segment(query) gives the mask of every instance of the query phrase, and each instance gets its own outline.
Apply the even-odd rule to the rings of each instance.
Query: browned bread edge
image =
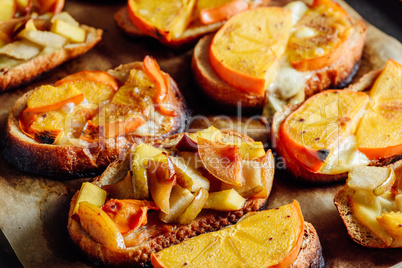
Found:
[[[231,106],[237,106],[240,102],[243,108],[252,107],[260,108],[263,106],[265,97],[257,94],[240,90],[233,87],[221,79],[214,71],[210,65],[208,49],[214,35],[210,35],[202,38],[195,47],[192,62],[192,67],[195,79],[202,90],[208,96],[219,103]],[[350,80],[357,64],[359,63],[362,53],[366,35],[366,27],[363,21],[352,19],[354,32],[348,40],[348,47],[337,61],[331,65],[314,71],[308,72],[311,74],[306,82],[305,93],[306,97],[308,97],[330,87],[335,87]]]
[[[259,210],[264,207],[267,199],[248,199],[242,210],[231,212],[205,211],[194,221],[188,225],[181,225],[174,232],[160,235],[138,246],[128,248],[124,250],[111,250],[96,242],[83,230],[78,222],[72,219],[73,208],[77,197],[77,192],[71,201],[68,224],[68,229],[71,237],[75,244],[79,246],[82,251],[95,260],[100,260],[109,265],[130,266],[143,266],[150,258],[151,253],[159,251],[169,246],[176,244],[189,238],[204,233],[218,230],[228,225],[234,224],[244,215],[249,212]],[[124,159],[113,162],[102,175],[94,180],[94,183],[99,186],[115,183],[123,179],[129,168],[129,152]],[[152,142],[157,145],[162,145],[169,148],[179,140],[184,133],[180,133],[169,137],[164,140]],[[225,138],[231,135],[236,138],[246,141],[253,141],[250,137],[232,130],[220,130]],[[268,189],[268,196],[271,190],[272,189]]]
[[[73,58],[77,57],[85,53],[96,45],[101,40],[102,36],[103,30],[84,25],[80,26],[92,35],[90,39],[87,39],[85,43],[79,44],[73,44],[61,49],[59,49],[51,53],[37,56],[23,63],[0,72],[0,92],[16,87],[24,83],[31,81],[42,73],[46,72]]]
[[[106,139],[103,144],[97,144],[97,146],[82,147],[71,145],[52,145],[39,143],[24,134],[19,127],[18,117],[21,111],[25,108],[28,97],[32,94],[35,88],[19,98],[11,110],[8,119],[5,137],[5,145],[3,154],[6,159],[20,170],[41,175],[60,180],[69,179],[79,177],[93,176],[101,172],[112,162],[118,157],[122,157],[127,150],[134,144],[154,139],[158,137],[127,135]],[[171,78],[172,91],[169,93],[174,95],[175,105],[178,111],[173,128],[167,133],[164,134],[160,137],[165,137],[174,133],[184,128],[184,120],[187,114],[184,98],[180,92],[175,81]],[[116,70],[126,69],[129,70],[138,63],[135,62],[118,66]]]

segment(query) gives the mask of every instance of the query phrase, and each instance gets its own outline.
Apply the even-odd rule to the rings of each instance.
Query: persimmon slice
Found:
[[[245,184],[244,178],[242,175],[242,161],[241,154],[239,148],[235,145],[226,144],[215,142],[205,139],[201,137],[198,137],[198,152],[202,162],[205,168],[214,176],[218,179],[224,182],[232,185],[241,186]]]
[[[237,89],[263,95],[267,86],[271,83],[279,63],[279,59],[285,51],[286,45],[291,32],[292,24],[292,17],[290,11],[279,7],[268,7],[249,10],[238,14],[229,19],[226,23],[217,33],[212,40],[209,51],[209,59],[211,66],[220,78]]]
[[[81,71],[67,76],[61,79],[54,84],[56,86],[73,81],[79,80],[92,81],[103,83],[110,86],[114,91],[117,91],[120,86],[120,83],[118,79],[104,71]]]
[[[195,267],[289,267],[295,260],[298,256],[303,239],[304,229],[304,221],[298,201],[294,201],[293,203],[274,209],[259,212],[250,215],[234,225],[216,232],[212,232],[189,239],[182,243],[169,247],[151,255],[151,263],[156,267]]]
[[[200,21],[204,24],[209,24],[214,23],[225,20],[242,11],[248,10],[249,6],[246,0],[234,0],[214,8],[204,9],[203,8],[200,12],[199,18],[200,16]]]
[[[359,150],[365,154],[370,159],[380,159],[394,156],[402,153],[402,137],[399,133],[401,128],[402,116],[402,65],[390,59],[382,72],[375,82],[370,92],[371,102],[368,111],[362,119],[356,134],[357,142]]]
[[[287,50],[288,59],[294,68],[300,71],[316,70],[330,65],[339,59],[349,46],[348,38],[352,33],[352,26],[350,18],[346,11],[336,3],[330,0],[315,0],[310,9],[306,11],[305,15],[299,20],[295,27],[295,30],[289,39]]]
[[[360,119],[368,102],[369,98],[365,93],[342,90],[328,90],[311,97],[306,101],[296,110],[287,117],[280,126],[278,134],[282,144],[289,153],[302,165],[312,172],[318,172],[324,163],[337,146],[346,138],[350,135],[354,134]]]

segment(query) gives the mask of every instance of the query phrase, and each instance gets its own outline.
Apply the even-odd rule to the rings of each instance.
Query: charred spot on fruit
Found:
[[[347,125],[345,124],[350,121],[351,121],[351,118],[347,117],[342,117],[338,119],[339,122],[341,126]]]
[[[320,139],[320,137],[318,137],[314,139],[316,140],[314,141],[319,141]]]
[[[306,120],[304,118],[300,118],[299,121],[300,122],[304,122]]]
[[[328,156],[330,152],[330,150],[326,149],[321,149],[317,151],[317,154],[320,160],[324,162]]]
[[[36,140],[41,143],[46,144],[53,144],[57,136],[57,134],[49,131],[42,131],[44,132],[35,133],[35,140]]]

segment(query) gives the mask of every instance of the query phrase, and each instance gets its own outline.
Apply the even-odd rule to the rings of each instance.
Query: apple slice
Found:
[[[64,37],[58,34],[53,33],[48,31],[30,30],[24,30],[18,35],[36,44],[40,45],[44,47],[61,48],[67,43],[67,38]]]
[[[362,119],[356,134],[357,142],[359,150],[365,154],[370,159],[379,159],[391,157],[402,153],[402,137],[399,135],[392,135],[400,132],[400,123],[402,119],[402,90],[400,90],[402,85],[402,65],[392,60],[388,61],[382,72],[375,82],[370,92],[371,101],[370,108]]]
[[[110,198],[119,199],[129,199],[134,198],[134,195],[132,181],[132,177],[131,172],[128,172],[125,178],[122,180],[114,184],[101,186],[103,187],[101,188],[106,191],[110,197]]]
[[[183,1],[177,0],[149,1],[145,0],[128,0],[128,14],[131,21],[137,28],[146,34],[161,40],[169,41],[182,35],[182,34],[187,27],[190,21],[193,8],[195,4],[196,0],[187,0]]]
[[[360,119],[369,100],[368,96],[361,92],[355,92],[343,90],[328,90],[311,97],[285,119],[280,126],[278,134],[282,144],[286,149],[299,163],[312,172],[318,172],[321,168],[328,157],[342,141],[355,132]]]
[[[264,156],[265,154],[264,146],[263,146],[262,142],[244,142],[235,144],[234,145],[238,146],[243,160],[250,160]]]
[[[48,85],[43,85],[38,89],[33,92],[27,99],[27,107],[26,111],[29,112],[39,113],[43,112],[59,110],[66,104],[71,102],[77,104],[84,100],[84,94],[73,86],[63,87],[56,87]]]
[[[2,0],[0,4],[0,22],[3,21],[5,21],[13,18],[17,10],[17,2],[14,0]]]
[[[0,55],[5,55],[7,56],[15,59],[26,60],[30,59],[36,56],[41,52],[42,48],[42,47],[34,43],[27,40],[18,40],[13,42],[12,42],[0,47]]]
[[[177,219],[189,205],[194,199],[194,195],[187,189],[183,188],[180,186],[176,184],[172,189],[169,200],[169,213],[166,213],[162,211],[160,211],[159,215],[159,219],[164,222],[167,223],[177,222]]]
[[[244,179],[241,172],[242,168],[242,161],[240,151],[236,145],[232,145],[214,142],[208,140],[203,138],[198,138],[198,152],[202,162],[205,168],[214,176],[218,179],[226,183],[238,186],[242,186],[245,184]]]
[[[170,157],[171,160],[174,166],[177,178],[177,183],[181,186],[188,189],[192,192],[195,192],[202,188],[209,190],[210,184],[208,180],[204,177],[201,174],[198,170],[192,168],[187,164],[183,158],[175,157]]]
[[[148,144],[142,143],[137,146],[134,151],[132,155],[132,168],[131,166],[132,174],[132,183],[134,194],[134,199],[149,199],[149,193],[148,178],[147,173],[148,161],[155,156],[160,155],[163,151]]]
[[[113,250],[124,249],[126,248],[123,237],[118,228],[111,218],[102,209],[97,206],[86,201],[80,203],[78,210],[78,215],[80,220],[81,228],[85,231],[90,235],[92,239],[108,248]]]
[[[232,189],[227,189],[229,190],[224,190],[216,192],[213,192],[209,193],[208,199],[203,208],[206,209],[210,209],[220,211],[233,211],[241,209],[244,206],[246,199],[241,196],[236,190]]]
[[[175,146],[177,150],[182,151],[187,151],[196,152],[198,149],[198,137],[199,137],[212,141],[217,142],[221,141],[222,137],[222,133],[218,129],[213,126],[211,126],[206,129],[201,130],[194,133],[185,133],[179,141]]]
[[[351,188],[356,190],[360,190],[371,191],[377,196],[381,195],[390,190],[394,183],[396,179],[395,173],[393,169],[389,167],[387,167],[363,166],[365,167],[356,167],[349,171],[348,176],[347,185]]]
[[[55,22],[55,20],[59,19],[71,25],[79,27],[79,22],[74,19],[68,12],[62,12],[57,14],[56,14],[51,18],[50,22],[53,23]]]
[[[169,200],[173,186],[176,185],[176,177],[173,164],[169,158],[165,154],[161,154],[154,157],[158,160],[149,160],[147,169],[148,183],[149,187],[152,198],[161,211],[168,214],[170,211],[170,204]]]
[[[207,189],[201,188],[194,194],[195,196],[193,200],[178,218],[177,221],[180,224],[190,224],[198,215],[201,211],[208,199],[209,194]]]
[[[78,208],[80,203],[86,201],[98,207],[100,207],[104,205],[106,198],[107,192],[99,187],[93,184],[88,182],[84,182],[81,186],[78,196],[76,200],[76,203],[74,207],[73,214],[77,214],[78,212]]]
[[[52,25],[50,31],[59,35],[63,36],[71,41],[71,42],[76,43],[81,43],[85,41],[86,39],[86,31],[82,28],[72,25],[60,19],[56,19]]]
[[[292,26],[292,16],[290,11],[277,7],[271,7],[269,8],[261,8],[249,10],[238,14],[229,19],[221,29],[217,32],[212,41],[209,51],[209,59],[211,66],[220,78],[237,89],[263,95],[267,87],[272,81],[279,63],[279,59],[285,50],[287,41],[290,35]]]
[[[288,60],[294,68],[300,71],[316,70],[330,65],[339,59],[349,46],[348,38],[352,33],[352,26],[350,18],[346,11],[338,4],[330,0],[314,0],[311,8],[306,11],[304,15],[295,26],[295,30],[289,39],[287,50]]]

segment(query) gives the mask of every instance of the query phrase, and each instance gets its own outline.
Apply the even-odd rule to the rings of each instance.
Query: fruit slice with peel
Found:
[[[221,141],[222,137],[222,133],[218,129],[213,126],[211,126],[206,129],[192,133],[184,133],[184,134],[180,140],[175,146],[177,150],[182,151],[192,151],[196,152],[198,148],[198,137],[199,137],[210,140],[211,141],[217,142]]]
[[[54,85],[56,86],[73,81],[80,80],[91,81],[100,82],[110,86],[114,91],[117,91],[120,86],[120,84],[119,80],[115,77],[104,71],[81,71],[67,76],[57,81]]]
[[[329,156],[343,140],[354,133],[361,117],[370,98],[365,93],[342,90],[328,90],[311,97],[285,119],[280,126],[278,133],[283,145],[286,149],[299,163],[312,172],[318,172],[321,168],[326,160]]]
[[[374,84],[370,92],[371,102],[368,111],[362,119],[356,134],[357,142],[359,150],[365,154],[370,159],[378,159],[391,157],[402,153],[402,136],[389,133],[400,133],[400,123],[402,119],[402,92],[401,88],[402,84],[402,65],[393,60],[389,60],[384,69]]]
[[[236,145],[232,145],[214,142],[198,137],[198,152],[202,162],[205,168],[214,176],[218,179],[226,183],[238,186],[244,185],[244,179],[241,173],[242,167],[242,161],[240,151]]]
[[[154,160],[149,160],[148,163],[147,173],[150,192],[152,198],[161,211],[168,214],[170,210],[170,204],[169,200],[173,186],[176,185],[176,178],[173,164],[166,154],[161,154],[154,157]]]
[[[128,0],[128,14],[131,21],[139,30],[150,36],[167,41],[180,37],[187,27],[190,21],[193,8],[196,1],[194,0],[167,0],[159,1],[137,0]]]
[[[80,220],[81,228],[85,231],[90,235],[92,239],[106,247],[113,250],[124,249],[126,248],[123,237],[118,228],[111,218],[99,207],[86,201],[80,203],[78,210],[78,215]]]
[[[49,85],[43,85],[38,89],[33,92],[33,94],[28,97],[27,102],[27,107],[26,111],[29,112],[39,113],[58,110],[68,103],[73,102],[71,103],[78,104],[84,100],[84,94],[73,86],[63,87],[56,87]]]
[[[390,189],[394,184],[396,178],[394,170],[390,167],[383,167],[367,166],[362,167],[356,167],[349,171],[347,183],[349,187],[356,190],[360,190],[371,191],[377,196],[381,195]]]
[[[249,7],[248,2],[244,0],[234,0],[230,1],[227,1],[227,3],[218,6],[214,8],[202,9],[199,16],[200,17],[200,21],[204,24],[209,24],[214,23],[225,20],[240,12],[247,10]]]
[[[336,3],[331,0],[314,0],[311,8],[306,11],[304,15],[295,26],[295,30],[289,39],[287,50],[288,59],[294,68],[300,71],[306,71],[319,69],[330,65],[339,59],[344,51],[348,50],[349,43],[348,39],[352,32],[352,26],[350,18],[346,11]]]
[[[260,162],[260,163],[262,167],[261,176],[261,180],[263,188],[260,192],[254,195],[253,198],[268,198],[269,195],[271,191],[273,179],[274,179],[275,167],[274,157],[273,156],[271,150],[268,150],[265,154],[265,155],[261,157],[254,160]]]
[[[215,35],[211,43],[209,51],[209,59],[211,66],[220,78],[237,89],[258,94],[263,95],[267,87],[272,81],[279,63],[279,59],[285,51],[287,41],[290,35],[292,26],[292,19],[291,12],[282,8],[276,7],[262,8],[249,10],[238,14],[229,19],[221,29]]]
[[[241,209],[244,206],[246,199],[241,196],[236,190],[232,189],[227,189],[229,190],[224,190],[216,192],[212,192],[208,194],[208,199],[204,205],[203,209],[210,209],[220,211],[233,211]]]
[[[201,188],[194,194],[194,198],[193,200],[178,218],[177,221],[180,224],[190,224],[197,216],[202,210],[204,206],[208,199],[209,194],[207,189]]]
[[[257,212],[250,215],[234,225],[218,231],[205,234],[189,239],[184,243],[180,243],[165,249],[157,253],[151,254],[151,261],[154,267],[183,267],[187,265],[192,267],[289,267],[295,260],[300,250],[304,232],[304,220],[298,203],[295,200],[293,203],[274,209]],[[270,229],[265,227],[270,225]]]
[[[172,190],[169,199],[169,213],[166,213],[161,211],[159,214],[159,219],[164,222],[167,223],[177,222],[177,219],[189,205],[194,199],[194,195],[187,189],[183,188],[177,184],[172,188]]]
[[[236,145],[239,147],[242,158],[242,159],[247,160],[251,160],[265,155],[265,151],[262,142],[244,142],[235,144]]]
[[[134,198],[134,195],[132,181],[132,177],[131,172],[128,172],[125,178],[116,183],[110,185],[106,185],[102,186],[102,190],[103,188],[108,194],[110,198],[119,199],[127,199]]]
[[[210,184],[208,180],[204,177],[201,174],[198,170],[194,169],[187,165],[184,159],[177,157],[170,157],[175,169],[177,179],[177,183],[184,188],[188,188],[191,192],[195,192],[202,188],[209,190]]]
[[[155,203],[150,201],[144,200],[140,200],[126,199],[122,200],[114,199],[110,199],[102,206],[102,210],[110,217],[120,231],[122,235],[126,235],[133,232],[139,228],[147,223],[147,213],[149,209],[157,210]]]
[[[78,208],[80,203],[86,201],[99,207],[103,206],[105,202],[106,198],[107,192],[99,187],[93,184],[88,182],[84,182],[81,186],[74,208],[73,213],[74,214],[78,213]]]

